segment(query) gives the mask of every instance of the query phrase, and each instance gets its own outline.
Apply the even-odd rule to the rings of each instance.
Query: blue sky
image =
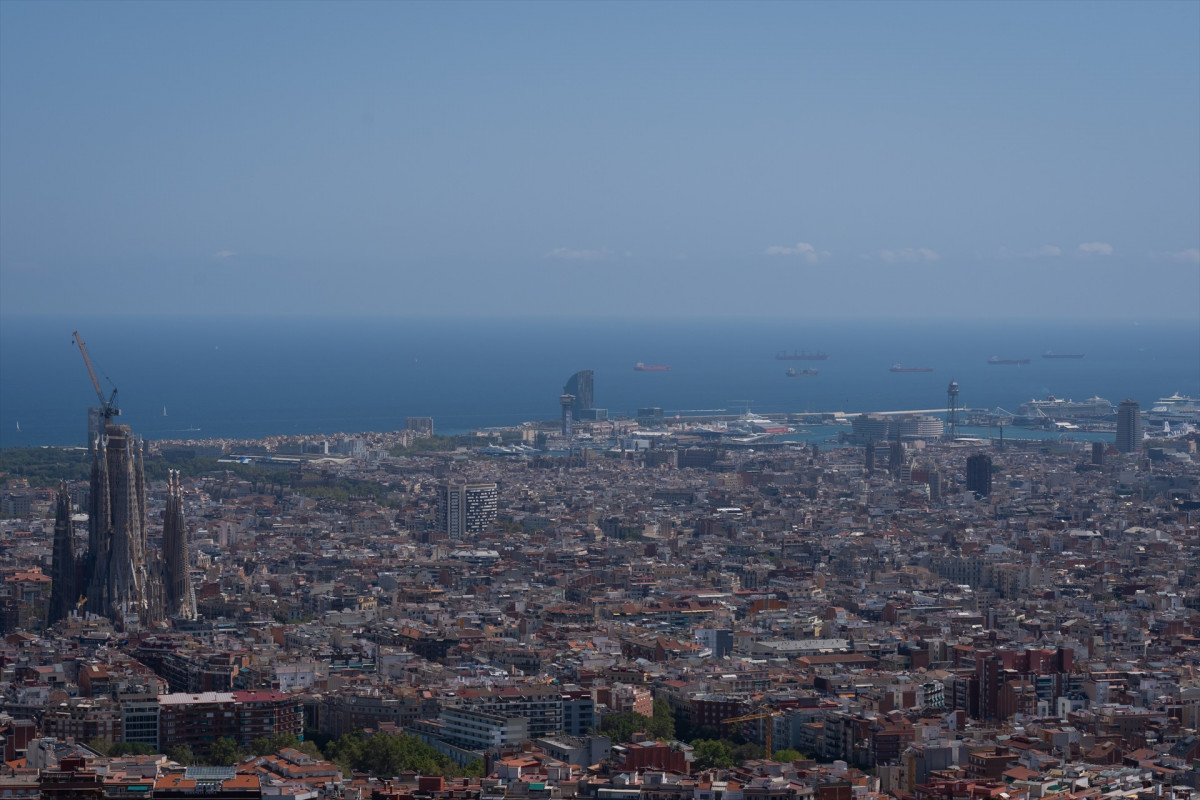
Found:
[[[262,314],[818,316],[1145,318],[1200,319],[1200,2],[906,3],[414,3],[40,3],[0,2],[0,312],[7,314],[180,312]]]

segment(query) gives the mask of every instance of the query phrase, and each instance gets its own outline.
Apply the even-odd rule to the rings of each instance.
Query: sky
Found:
[[[0,1],[0,313],[9,315],[165,313],[271,315],[812,317],[1200,319],[1200,2],[653,2],[337,2],[32,2]]]

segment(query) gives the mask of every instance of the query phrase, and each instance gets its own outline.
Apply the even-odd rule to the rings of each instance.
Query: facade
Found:
[[[1119,404],[1117,416],[1116,448],[1123,453],[1135,453],[1141,451],[1142,441],[1142,436],[1140,410],[1139,404],[1131,399],[1126,399]]]
[[[453,539],[462,538],[467,534],[474,534],[486,531],[495,520],[497,512],[498,486],[494,483],[443,483],[438,485],[438,529]]]
[[[975,494],[978,499],[991,495],[992,473],[992,458],[986,454],[980,453],[968,457],[966,465],[966,488]]]
[[[165,750],[184,744],[197,752],[205,752],[218,739],[229,737],[245,748],[256,738],[290,734],[298,737],[303,734],[303,711],[300,702],[293,697],[276,691],[243,691],[235,692],[178,693],[159,696],[159,747]]]
[[[443,709],[439,718],[446,741],[459,748],[475,751],[487,751],[506,746],[514,746],[530,737],[528,722],[524,717],[513,714],[495,714],[472,708],[451,706]]]

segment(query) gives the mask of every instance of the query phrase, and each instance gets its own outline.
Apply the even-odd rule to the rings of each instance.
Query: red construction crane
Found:
[[[77,345],[82,355],[87,370],[100,403],[105,419],[109,419],[120,414],[116,403],[117,397],[117,389],[114,385],[111,395],[106,399],[103,390],[90,360],[84,341],[77,331],[73,331],[73,343]]]

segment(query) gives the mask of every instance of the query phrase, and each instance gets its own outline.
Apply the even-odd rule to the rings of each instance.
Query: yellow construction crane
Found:
[[[755,713],[722,719],[722,724],[767,720],[765,735],[765,758],[770,759],[774,756],[773,741],[773,721],[774,717],[782,715],[783,712],[777,710],[764,708]]]

